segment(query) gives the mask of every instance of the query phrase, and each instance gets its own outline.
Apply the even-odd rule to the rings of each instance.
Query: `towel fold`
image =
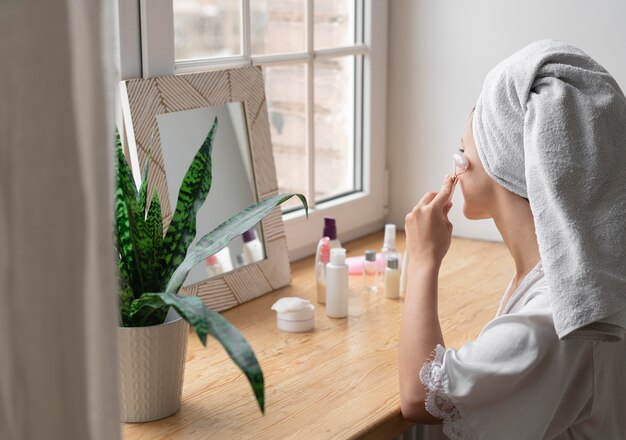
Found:
[[[539,249],[550,294],[556,332],[561,340],[582,339],[601,341],[622,341],[626,327],[626,97],[613,77],[599,64],[580,49],[553,39],[545,39],[530,44],[503,60],[487,74],[474,111],[472,126],[477,151],[487,174],[503,187],[528,200],[533,214]]]

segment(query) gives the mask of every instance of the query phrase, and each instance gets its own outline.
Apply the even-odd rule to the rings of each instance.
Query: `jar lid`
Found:
[[[311,319],[314,315],[315,306],[308,300],[296,297],[286,297],[281,298],[272,305],[271,309],[276,311],[280,319],[294,321]]]

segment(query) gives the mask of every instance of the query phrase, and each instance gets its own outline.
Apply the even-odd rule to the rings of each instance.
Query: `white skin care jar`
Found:
[[[306,332],[314,330],[314,314],[315,306],[308,300],[296,297],[285,297],[280,299],[272,305],[271,309],[277,311],[277,326],[280,330],[288,332]]]

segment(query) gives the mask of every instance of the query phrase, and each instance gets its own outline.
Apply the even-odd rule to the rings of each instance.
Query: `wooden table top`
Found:
[[[383,292],[369,293],[361,289],[361,276],[350,276],[349,314],[347,319],[331,319],[326,316],[324,306],[316,303],[313,256],[292,264],[292,284],[224,312],[224,316],[239,329],[252,346],[263,370],[266,389],[266,415],[260,413],[248,382],[217,342],[209,337],[207,348],[203,347],[194,332],[190,332],[183,391],[183,403],[179,412],[165,419],[141,424],[122,424],[123,435],[126,440],[185,439],[302,439],[393,438],[411,427],[412,423],[402,418],[399,403],[397,352],[403,300],[385,299]],[[486,323],[494,317],[500,300],[515,271],[512,258],[503,243],[454,238],[442,265],[439,280],[439,307],[440,321],[446,346],[457,348],[477,336]],[[311,333],[287,333],[277,330],[275,312],[269,308],[278,298],[297,295],[315,303],[315,331]],[[343,245],[351,256],[361,255],[368,248],[380,250],[384,236],[381,231]],[[397,248],[404,251],[404,234],[399,230]]]

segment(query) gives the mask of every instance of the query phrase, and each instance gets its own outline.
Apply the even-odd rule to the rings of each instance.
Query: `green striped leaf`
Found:
[[[223,223],[200,239],[190,250],[183,262],[177,268],[170,279],[165,290],[168,293],[177,293],[189,272],[194,266],[223,248],[234,238],[251,228],[265,217],[277,206],[294,196],[299,197],[304,206],[308,218],[308,204],[304,195],[297,193],[287,193],[271,196],[252,205]]]
[[[129,326],[131,319],[130,321],[131,306],[134,299],[132,291],[128,288],[120,287],[119,296],[120,325],[120,326],[125,327]]]
[[[131,327],[142,327],[162,324],[166,317],[169,309],[169,305],[165,304],[161,298],[149,293],[143,293],[140,297],[133,300],[130,306],[129,322]]]
[[[128,207],[133,209],[133,214],[137,213],[137,205],[138,193],[131,170],[126,160],[119,135],[118,133],[116,136],[116,188],[120,188],[125,196]]]
[[[126,266],[129,270],[129,285],[135,297],[139,297],[144,290],[142,281],[144,260],[140,243],[143,230],[143,211],[139,209],[138,198],[138,192],[129,166],[124,155],[118,134],[117,138],[116,159],[117,166],[116,171],[116,225],[118,232],[118,240],[123,240],[119,247],[121,259],[127,259]]]
[[[114,226],[114,233],[115,237],[114,242],[115,255],[117,260],[118,272],[118,279],[121,290],[130,289],[130,271],[126,259],[122,258],[122,253],[120,240],[118,234],[119,234],[117,224],[117,207],[115,207],[116,213],[113,226]]]
[[[148,175],[152,149],[153,145],[154,135],[154,131],[152,131],[151,136],[150,143],[146,160],[143,171],[141,183],[139,191],[139,198],[138,202],[140,211],[144,218],[148,209],[146,205],[147,201]]]
[[[148,211],[141,236],[140,245],[142,256],[144,260],[143,270],[145,271],[144,276],[144,291],[157,291],[163,287],[163,278],[161,266],[161,249],[163,238],[162,212],[158,194],[155,190]]]
[[[141,275],[138,266],[139,257],[137,251],[137,247],[134,242],[133,229],[131,226],[131,218],[124,193],[123,189],[118,186],[115,195],[115,207],[116,217],[115,226],[116,230],[117,246],[121,263],[119,264],[120,270],[120,275],[123,280],[127,280],[128,285],[135,294],[141,290]]]
[[[166,293],[146,293],[133,302],[132,309],[135,315],[140,314],[144,309],[147,316],[160,309],[164,304],[174,307],[180,316],[191,324],[204,346],[207,341],[207,334],[213,336],[224,348],[230,357],[246,376],[251,386],[261,410],[264,414],[264,380],[262,371],[253,350],[238,330],[220,314],[207,308],[199,297],[191,296],[182,296]]]
[[[170,224],[167,230],[163,243],[162,267],[164,280],[168,280],[171,275],[184,260],[189,246],[196,236],[196,214],[204,202],[211,187],[212,176],[211,169],[211,154],[218,121],[216,117],[212,126],[202,145],[195,156],[184,178],[179,191],[176,208]]]

